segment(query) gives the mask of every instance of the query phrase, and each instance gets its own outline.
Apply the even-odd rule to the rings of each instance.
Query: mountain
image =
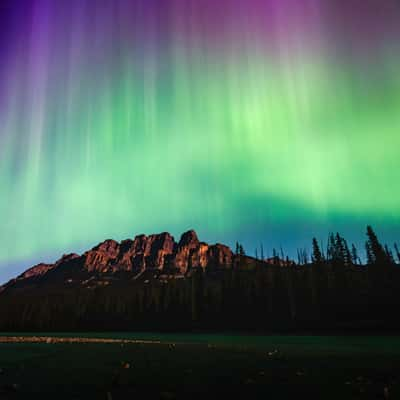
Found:
[[[118,280],[134,280],[141,278],[165,276],[180,278],[187,276],[196,268],[209,271],[223,269],[230,269],[233,265],[237,264],[240,256],[242,264],[246,265],[257,260],[250,257],[235,255],[229,247],[219,243],[211,245],[200,241],[194,230],[189,230],[181,235],[180,239],[177,243],[169,232],[164,232],[147,236],[143,234],[137,236],[133,239],[127,239],[120,242],[110,239],[105,240],[81,255],[75,254],[65,254],[53,264],[41,263],[30,268],[3,286],[2,291],[31,288],[48,284],[83,285],[94,286],[96,282],[103,285],[106,278],[108,283]]]

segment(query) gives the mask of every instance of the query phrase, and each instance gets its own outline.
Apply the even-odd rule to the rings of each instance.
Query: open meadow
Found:
[[[259,336],[203,334],[95,333],[48,333],[32,334],[4,333],[0,338],[0,399],[46,398],[69,399],[131,399],[142,395],[149,399],[224,398],[266,398],[375,399],[400,399],[400,338],[393,336]]]

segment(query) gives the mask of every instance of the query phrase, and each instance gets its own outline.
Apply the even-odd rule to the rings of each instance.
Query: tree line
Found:
[[[347,265],[363,265],[359,252],[354,243],[349,246],[347,240],[338,233],[329,233],[326,249],[325,251],[323,245],[314,237],[312,241],[311,253],[306,249],[297,249],[297,265],[305,265],[311,263],[321,264],[324,263],[341,263]],[[393,243],[393,249],[386,244],[382,245],[379,241],[376,234],[371,226],[367,226],[367,239],[365,243],[365,258],[367,266],[376,263],[386,263],[393,264],[400,263],[400,251],[397,243]],[[282,246],[280,249],[272,248],[272,257],[267,259],[272,261],[278,260],[290,262],[289,256],[285,255]],[[264,245],[261,243],[259,248],[255,248],[254,253],[255,259],[264,260]],[[246,254],[244,247],[241,243],[236,242],[235,253],[237,255],[245,256]]]
[[[301,250],[297,261],[291,261],[280,251],[275,251],[267,263],[255,257],[247,257],[243,247],[238,242],[233,264],[223,268],[211,267],[204,269],[194,268],[182,279],[163,277],[162,272],[154,279],[133,280],[128,277],[105,284],[109,277],[100,275],[94,277],[98,285],[90,289],[79,286],[41,286],[0,294],[0,330],[23,330],[37,331],[52,330],[82,331],[93,330],[168,330],[258,331],[262,332],[335,331],[341,332],[358,331],[391,331],[400,329],[397,313],[400,305],[400,269],[395,259],[400,260],[398,246],[394,246],[394,252],[387,246],[381,244],[372,228],[367,227],[366,262],[362,263],[356,247],[348,244],[340,234],[330,234],[325,250],[314,237],[310,253]],[[264,258],[262,247],[259,256]]]

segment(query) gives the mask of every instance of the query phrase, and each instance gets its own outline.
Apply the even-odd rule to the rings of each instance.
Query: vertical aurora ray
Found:
[[[171,231],[176,234],[189,227],[195,227],[206,240],[249,239],[280,227],[277,240],[289,245],[338,224],[357,240],[355,229],[374,221],[390,240],[398,239],[391,233],[400,227],[399,155],[400,135],[400,51],[400,9],[396,2],[357,1],[327,2],[320,0],[222,0],[218,1],[164,0],[29,1],[13,0],[0,6],[2,24],[0,82],[0,208],[2,219],[0,226],[0,266],[84,248],[106,237],[122,238],[140,232]]]

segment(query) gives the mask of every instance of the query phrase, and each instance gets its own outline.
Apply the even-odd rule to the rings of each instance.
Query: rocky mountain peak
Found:
[[[115,255],[118,252],[119,248],[119,243],[116,241],[112,239],[107,239],[96,246],[92,248],[92,251],[101,251],[107,253],[111,255]]]
[[[179,248],[186,247],[193,248],[198,246],[200,242],[196,233],[195,230],[189,230],[184,233],[181,236],[178,246]]]

